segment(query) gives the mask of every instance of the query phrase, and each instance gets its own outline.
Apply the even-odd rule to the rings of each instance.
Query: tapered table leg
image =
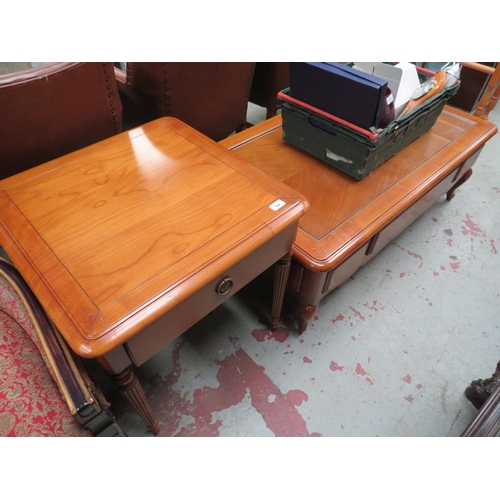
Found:
[[[273,294],[273,299],[271,315],[271,330],[274,331],[278,328],[278,325],[281,314],[287,282],[289,274],[292,255],[292,251],[291,251],[280,259],[275,265],[274,289]]]
[[[297,304],[295,309],[299,332],[302,334],[306,329],[310,320],[311,320],[318,309],[318,305],[305,305]]]
[[[155,417],[142,387],[134,370],[129,366],[122,372],[116,375],[112,373],[111,377],[123,396],[132,406],[147,426],[154,434],[158,434],[159,430],[159,423]]]

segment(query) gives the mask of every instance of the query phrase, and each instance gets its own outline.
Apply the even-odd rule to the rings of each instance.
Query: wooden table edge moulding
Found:
[[[287,293],[295,300],[295,315],[300,333],[306,330],[308,322],[317,312],[320,300],[343,283],[401,233],[444,194],[451,200],[457,188],[471,177],[473,165],[485,143],[497,133],[497,127],[492,123],[446,105],[437,121],[431,129],[391,158],[361,181],[356,180],[287,143],[283,140],[280,115],[221,141],[223,145],[265,172],[285,183],[308,198],[311,205],[310,210],[300,221],[287,288]]]
[[[80,356],[97,359],[151,430],[157,434],[160,427],[132,366],[141,364],[268,268],[275,265],[275,279],[270,328],[276,329],[281,310],[299,218],[307,212],[309,204],[306,198],[175,118],[160,118],[142,126],[0,181],[0,243],[21,273],[72,350]]]

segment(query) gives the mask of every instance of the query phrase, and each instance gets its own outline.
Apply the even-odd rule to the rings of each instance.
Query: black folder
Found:
[[[297,62],[290,64],[290,96],[365,129],[378,128],[388,82],[383,79],[352,68],[344,64],[332,62]]]

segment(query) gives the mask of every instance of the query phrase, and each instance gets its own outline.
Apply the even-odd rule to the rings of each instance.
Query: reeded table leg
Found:
[[[290,269],[292,255],[293,251],[291,251],[280,259],[275,265],[275,273],[274,284],[273,299],[271,317],[271,330],[274,331],[278,328],[278,325],[281,314],[286,286]]]
[[[159,423],[155,417],[141,385],[134,370],[129,366],[122,372],[116,375],[112,374],[111,377],[123,396],[127,399],[147,426],[154,434],[158,434],[159,430]]]
[[[471,176],[473,172],[470,168],[453,186],[447,193],[446,197],[447,201],[450,201],[455,195],[455,190],[460,186],[466,182]]]

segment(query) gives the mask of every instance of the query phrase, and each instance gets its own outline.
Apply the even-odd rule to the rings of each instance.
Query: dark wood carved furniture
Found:
[[[81,356],[98,360],[152,431],[158,432],[158,424],[132,367],[140,365],[269,267],[276,263],[276,278],[271,320],[273,329],[277,327],[299,218],[308,210],[308,201],[286,185],[278,182],[195,130],[174,118],[160,118],[141,127],[108,139],[0,182],[0,242],[74,352]]]
[[[490,378],[474,380],[466,389],[465,394],[468,400],[479,410],[463,432],[461,437],[489,437],[496,436],[500,431],[500,361],[494,372]]]
[[[473,165],[486,141],[498,131],[494,124],[450,107],[446,107],[437,122],[430,130],[361,181],[354,179],[284,142],[282,138],[281,117],[278,116],[220,142],[245,160],[285,183],[308,198],[311,205],[310,211],[301,219],[287,288],[290,295],[295,299],[299,332],[305,331],[308,322],[317,311],[320,300],[347,280],[363,265],[369,261],[422,214],[446,192],[447,199],[453,198],[456,188],[470,177]]]
[[[125,436],[109,409],[109,404],[95,385],[80,360],[72,355],[66,344],[15,267],[9,262],[0,257],[0,436],[62,436],[66,437],[99,436]]]

